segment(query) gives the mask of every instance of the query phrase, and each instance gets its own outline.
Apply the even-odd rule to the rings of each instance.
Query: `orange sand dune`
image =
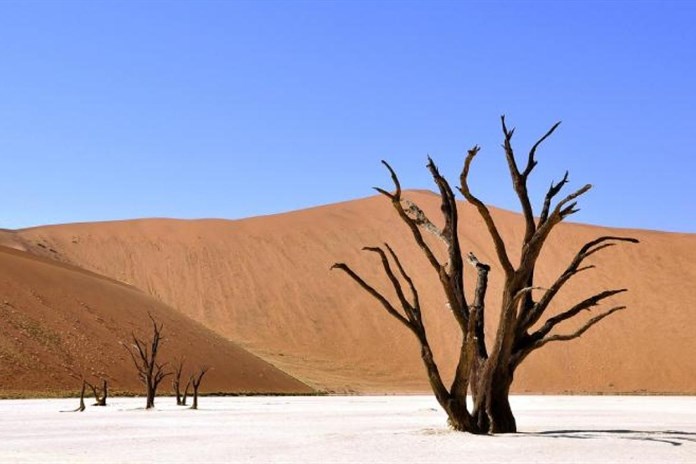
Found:
[[[341,391],[424,391],[428,388],[413,337],[342,273],[328,271],[334,261],[345,261],[382,289],[388,288],[385,277],[379,271],[379,258],[360,251],[362,246],[389,242],[397,251],[419,287],[431,338],[443,373],[451,376],[457,355],[458,331],[433,273],[388,202],[381,196],[290,213],[235,221],[155,219],[40,227],[19,231],[4,238],[7,244],[82,267],[135,286],[315,387]],[[537,285],[549,285],[583,243],[601,234],[621,234],[639,238],[642,244],[613,247],[591,258],[597,269],[582,274],[559,295],[556,310],[604,288],[630,288],[614,300],[630,307],[610,317],[578,341],[550,344],[528,358],[519,371],[513,388],[519,392],[627,392],[696,393],[696,342],[692,334],[696,319],[696,235],[613,229],[575,224],[560,225],[549,240],[537,273]],[[488,305],[488,334],[495,327],[501,272],[495,261],[490,240],[475,211],[462,203],[461,232],[463,250],[474,251],[481,260],[492,264]],[[521,217],[516,214],[495,209],[495,217],[511,251],[521,237]],[[415,191],[407,193],[438,223],[439,199],[431,193]],[[578,325],[571,321],[564,329],[571,330]],[[466,285],[473,284],[471,272]]]
[[[216,392],[310,392],[308,387],[246,351],[135,288],[93,273],[4,247],[0,247],[0,395],[48,393],[78,389],[82,374],[94,382],[104,377],[108,379],[112,389],[122,392],[141,392],[130,357],[120,342],[129,342],[131,332],[149,338],[151,331],[147,312],[164,325],[163,332],[166,339],[161,348],[161,361],[172,361],[184,356],[189,370],[205,365],[213,367],[202,384],[202,390]],[[169,392],[171,383],[166,379],[161,390]]]

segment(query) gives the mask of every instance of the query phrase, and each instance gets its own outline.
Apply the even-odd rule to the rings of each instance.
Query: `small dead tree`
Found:
[[[60,412],[83,412],[86,408],[84,397],[87,383],[83,374],[73,371],[69,371],[68,375],[76,380],[79,380],[81,383],[80,397],[79,401],[79,405],[76,409],[72,410],[63,410]]]
[[[89,382],[86,382],[87,386],[91,389],[95,398],[95,402],[94,406],[106,406],[106,403],[108,395],[108,384],[106,379],[102,379],[102,385],[101,390],[99,389],[93,384]]]
[[[135,366],[140,380],[146,386],[146,409],[154,408],[156,392],[159,385],[164,378],[172,373],[165,371],[166,363],[158,363],[157,358],[160,346],[164,339],[162,335],[163,324],[158,324],[149,312],[153,332],[151,341],[148,343],[144,340],[132,334],[132,346],[124,345],[131,357]]]
[[[86,387],[86,381],[82,379],[82,383],[80,395],[79,406],[72,412],[83,412],[86,408],[84,398]]]
[[[199,371],[197,375],[191,377],[191,382],[193,386],[193,403],[190,409],[198,409],[198,396],[199,388],[203,378],[206,373],[210,368],[208,367],[202,367]]]
[[[538,148],[556,129],[560,123],[555,124],[531,147],[523,170],[518,165],[511,142],[514,131],[508,129],[503,115],[501,119],[504,138],[503,148],[514,190],[520,202],[525,223],[525,231],[518,266],[511,261],[504,240],[487,206],[470,191],[468,179],[472,161],[479,152],[478,145],[468,151],[460,177],[459,189],[466,201],[474,206],[485,224],[502,271],[503,286],[497,331],[491,340],[487,340],[484,331],[488,277],[491,267],[480,261],[471,253],[463,256],[458,235],[458,210],[453,189],[429,157],[427,166],[439,190],[444,224],[442,230],[435,226],[418,206],[403,199],[399,179],[389,164],[382,161],[390,173],[395,189],[393,193],[379,188],[375,189],[389,199],[438,278],[454,317],[462,332],[459,360],[452,383],[448,388],[443,381],[431,349],[421,313],[421,306],[416,286],[392,248],[387,243],[382,247],[364,247],[365,251],[375,253],[380,259],[384,272],[395,292],[399,303],[394,303],[364,280],[345,263],[335,263],[331,269],[340,269],[383,306],[387,312],[410,330],[418,340],[431,388],[454,429],[478,434],[515,432],[517,428],[508,397],[515,371],[529,354],[551,342],[576,339],[600,321],[625,307],[614,306],[587,320],[574,331],[566,334],[554,333],[558,326],[626,289],[603,290],[542,321],[552,300],[571,278],[595,266],[583,264],[590,256],[619,242],[638,243],[632,237],[602,236],[583,245],[561,275],[545,288],[536,286],[534,276],[538,258],[547,239],[555,226],[578,211],[576,199],[592,188],[589,183],[552,205],[553,201],[568,182],[567,172],[559,183],[551,184],[544,198],[539,215],[535,216],[527,187],[528,178],[537,163],[535,155]],[[468,299],[464,289],[464,262],[474,266],[477,278],[473,299]],[[444,246],[447,259],[441,259],[442,253],[426,241],[423,231],[435,235]],[[470,411],[466,401],[468,392],[472,395],[474,408]],[[533,291],[538,291],[539,297],[535,299]]]
[[[192,380],[190,376],[186,384],[183,393],[181,390],[181,378],[183,370],[184,364],[184,360],[180,359],[175,367],[175,370],[172,383],[175,392],[177,405],[183,406],[187,406],[187,399]]]

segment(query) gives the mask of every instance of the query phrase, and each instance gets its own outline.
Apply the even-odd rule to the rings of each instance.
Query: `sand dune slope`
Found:
[[[388,242],[397,250],[420,289],[432,340],[443,374],[450,376],[457,356],[458,332],[434,275],[384,197],[370,198],[285,214],[237,221],[215,220],[188,221],[157,219],[52,226],[22,230],[5,237],[5,243],[85,268],[137,287],[314,386],[336,390],[379,391],[423,391],[428,388],[413,337],[345,276],[328,270],[334,261],[347,261],[378,287],[387,288],[377,257],[360,252],[362,246]],[[582,244],[600,234],[629,235],[640,239],[642,244],[615,247],[591,258],[597,269],[586,272],[560,294],[555,310],[561,310],[581,298],[606,288],[630,288],[615,301],[629,306],[575,342],[551,344],[531,356],[518,372],[514,390],[538,392],[696,392],[696,343],[691,331],[696,319],[696,235],[610,229],[567,223],[555,230],[541,259],[536,283],[549,286]],[[501,271],[496,264],[490,239],[473,209],[462,204],[461,234],[464,251],[473,250],[480,259],[493,264],[488,301],[488,333],[492,333],[496,320]],[[513,261],[517,259],[514,250],[521,236],[521,218],[516,214],[495,210],[495,217],[508,242]],[[439,209],[438,198],[429,192],[409,192],[408,196],[421,205],[435,222]],[[578,324],[570,322],[563,330],[571,330]],[[472,274],[467,274],[467,286],[471,288]]]
[[[107,377],[113,390],[139,392],[143,389],[138,382],[129,357],[121,342],[128,342],[131,332],[149,338],[151,332],[147,312],[164,324],[163,333],[166,338],[161,349],[161,361],[172,361],[185,355],[189,370],[206,364],[213,367],[203,384],[205,391],[294,392],[308,392],[306,386],[204,327],[135,288],[92,273],[0,246],[0,394],[26,394],[55,393],[65,390],[76,390],[79,386],[79,377],[84,375],[93,381]],[[170,382],[165,380],[162,391],[170,391]]]

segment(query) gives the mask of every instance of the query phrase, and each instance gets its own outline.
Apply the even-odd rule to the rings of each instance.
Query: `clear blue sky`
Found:
[[[408,188],[433,188],[424,166],[429,153],[453,181],[457,179],[466,149],[477,143],[483,147],[472,173],[472,186],[482,199],[502,207],[518,210],[500,147],[499,115],[505,113],[517,130],[515,140],[520,156],[556,119],[564,122],[538,155],[540,163],[532,178],[537,202],[550,182],[569,168],[573,187],[589,182],[596,186],[584,200],[576,221],[696,233],[696,2],[522,2],[366,2],[204,2],[0,1],[0,146],[3,174],[0,184],[0,227],[15,228],[41,224],[143,217],[236,218],[285,211],[372,195],[372,185],[390,185],[379,159],[390,159]]]

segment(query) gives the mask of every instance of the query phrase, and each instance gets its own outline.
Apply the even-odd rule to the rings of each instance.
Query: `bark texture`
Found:
[[[416,286],[395,252],[387,243],[362,249],[379,257],[385,275],[394,290],[397,301],[392,301],[365,280],[345,263],[335,263],[331,268],[343,271],[390,314],[414,334],[421,346],[421,356],[432,390],[454,429],[479,434],[517,432],[517,425],[508,399],[516,368],[529,354],[550,342],[571,340],[579,337],[595,324],[624,307],[616,306],[600,312],[572,333],[555,333],[559,325],[627,289],[604,290],[551,317],[544,317],[553,298],[574,275],[594,267],[584,263],[588,257],[619,242],[638,243],[632,237],[602,236],[582,246],[563,273],[547,288],[536,286],[534,276],[538,258],[549,235],[556,225],[578,211],[576,199],[592,188],[588,184],[553,203],[568,181],[568,173],[557,183],[551,183],[538,215],[534,212],[527,189],[528,179],[537,163],[535,157],[537,149],[557,128],[560,123],[554,124],[530,149],[523,167],[519,167],[511,142],[515,129],[508,129],[503,115],[501,122],[504,140],[503,149],[513,188],[519,200],[525,224],[518,266],[512,263],[504,240],[487,206],[471,192],[468,181],[471,164],[479,152],[478,145],[468,151],[460,177],[458,189],[468,203],[473,205],[485,224],[494,248],[496,258],[503,272],[498,278],[503,280],[498,329],[488,341],[484,332],[487,286],[491,268],[472,253],[463,254],[458,235],[458,212],[454,191],[429,157],[427,167],[439,191],[444,225],[440,230],[426,215],[419,206],[403,198],[399,179],[390,165],[383,161],[391,176],[394,192],[379,188],[375,189],[390,200],[396,212],[427,259],[439,281],[455,320],[462,334],[459,359],[452,384],[448,387],[444,384],[430,346],[421,313],[421,306]],[[475,268],[476,280],[474,293],[467,298],[464,289],[464,267],[467,263]],[[440,245],[437,249],[426,241],[424,233],[436,236]],[[472,395],[472,409],[467,406],[467,395]]]

